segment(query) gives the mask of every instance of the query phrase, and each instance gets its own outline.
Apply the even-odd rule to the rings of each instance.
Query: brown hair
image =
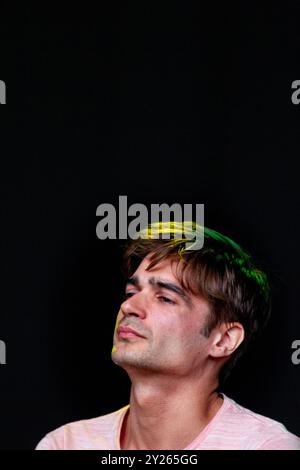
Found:
[[[204,235],[204,246],[198,250],[189,250],[186,246],[187,238],[184,237],[184,223],[161,222],[149,225],[146,230],[149,237],[145,238],[145,231],[141,232],[141,237],[130,242],[125,251],[124,256],[123,272],[127,278],[132,276],[140,263],[146,256],[150,254],[147,271],[165,259],[178,259],[176,276],[183,288],[205,299],[210,306],[211,310],[204,333],[207,337],[214,327],[221,323],[240,322],[244,328],[246,336],[238,349],[231,355],[221,371],[220,379],[225,380],[231,370],[250,344],[266,325],[270,314],[270,286],[266,275],[254,262],[250,255],[231,239],[214,230],[198,226],[194,221],[192,227],[201,228]],[[167,232],[171,233],[169,239],[162,239],[161,235]],[[174,238],[179,232],[183,234],[180,238]],[[172,230],[168,229],[172,223]]]

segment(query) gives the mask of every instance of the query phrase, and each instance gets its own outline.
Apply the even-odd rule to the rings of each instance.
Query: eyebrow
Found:
[[[181,297],[187,305],[191,306],[193,304],[192,303],[190,298],[182,288],[176,284],[163,280],[159,278],[152,277],[147,281],[150,285],[158,287],[169,290],[175,293]],[[138,276],[134,276],[126,280],[126,286],[131,285],[138,287],[141,285]]]

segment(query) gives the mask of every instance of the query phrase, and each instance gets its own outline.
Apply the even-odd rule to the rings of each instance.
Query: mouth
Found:
[[[119,327],[117,331],[118,336],[122,338],[134,337],[145,338],[145,337],[140,334],[136,331],[129,327]]]

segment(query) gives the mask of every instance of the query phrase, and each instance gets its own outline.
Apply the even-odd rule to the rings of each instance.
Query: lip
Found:
[[[125,337],[135,336],[137,337],[146,338],[133,329],[129,327],[122,326],[118,328],[117,332],[118,336]]]

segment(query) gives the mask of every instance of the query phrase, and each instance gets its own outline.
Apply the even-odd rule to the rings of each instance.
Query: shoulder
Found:
[[[233,400],[224,396],[224,398],[227,403],[226,410],[222,418],[226,421],[228,427],[240,442],[242,441],[245,449],[278,450],[300,450],[300,439],[295,435],[289,432],[283,424],[277,421],[250,410],[238,404]]]
[[[110,447],[114,448],[115,439],[117,435],[121,421],[128,407],[128,405],[117,411],[95,418],[71,422],[64,425],[48,433],[37,445],[36,450],[76,450],[80,449],[84,450],[93,449],[109,449]]]

